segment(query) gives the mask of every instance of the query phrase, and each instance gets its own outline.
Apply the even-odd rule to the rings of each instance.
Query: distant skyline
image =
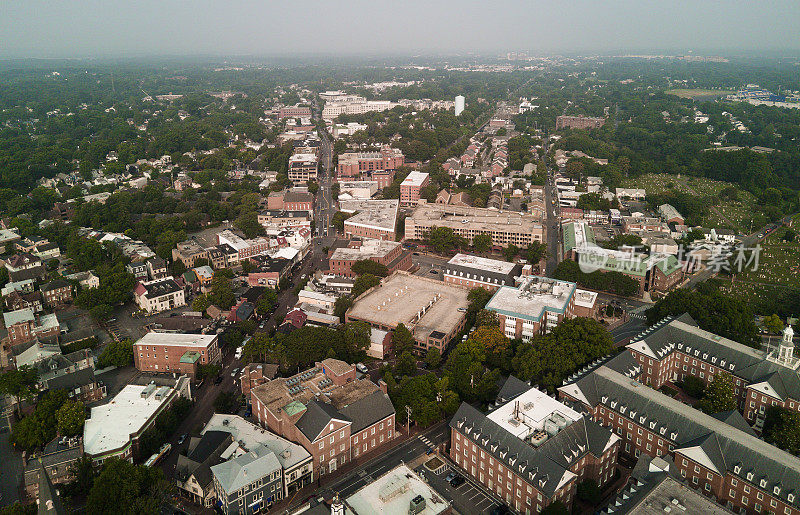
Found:
[[[535,54],[560,53],[640,53],[661,51],[707,53],[773,53],[800,54],[800,1],[780,0],[759,2],[666,0],[550,1],[543,0],[479,2],[470,0],[422,1],[351,0],[347,2],[243,0],[220,1],[200,0],[81,0],[27,0],[4,2],[0,22],[0,58],[140,57],[144,56],[344,54],[348,55],[451,54],[472,52],[486,54],[525,51]]]

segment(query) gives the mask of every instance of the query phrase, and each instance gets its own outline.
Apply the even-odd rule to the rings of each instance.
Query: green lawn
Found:
[[[752,207],[756,198],[750,193],[737,187],[738,195],[738,200],[720,200],[719,195],[722,190],[733,185],[731,183],[704,178],[669,174],[646,174],[638,177],[627,179],[624,183],[624,187],[646,189],[648,195],[656,195],[673,191],[686,191],[684,184],[690,188],[695,194],[713,199],[711,203],[720,213],[711,209],[702,223],[709,227],[729,227],[744,232],[749,232],[752,213]],[[726,221],[726,217],[730,222]]]
[[[665,93],[675,95],[679,97],[697,100],[704,99],[710,99],[735,93],[735,91],[725,90],[698,89],[679,88],[668,90]]]

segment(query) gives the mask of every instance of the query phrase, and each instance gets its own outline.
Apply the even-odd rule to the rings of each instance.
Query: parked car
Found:
[[[465,479],[461,476],[457,476],[451,480],[450,484],[453,488],[457,488],[465,482]]]
[[[237,368],[234,368],[231,373],[231,377],[236,377],[239,371],[239,370],[238,366]]]
[[[177,442],[178,446],[179,445],[183,444],[187,437],[187,434],[181,434],[178,439]]]
[[[213,381],[215,385],[220,385],[223,380],[224,379],[222,375],[218,376]]]
[[[364,364],[360,363],[359,362],[356,366],[356,369],[360,372],[364,374],[368,373],[369,370],[368,369]]]
[[[449,472],[445,478],[446,483],[450,483],[456,476],[455,472],[451,472],[453,471]]]

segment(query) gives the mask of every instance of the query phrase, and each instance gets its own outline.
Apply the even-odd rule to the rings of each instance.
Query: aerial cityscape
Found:
[[[800,317],[800,32],[800,5],[777,0],[760,9],[685,4],[510,2],[499,5],[452,2],[338,5],[197,2],[109,3],[35,2],[10,5],[0,25],[0,496],[0,514],[303,514],[310,515],[695,514],[800,515],[800,353],[794,345]]]

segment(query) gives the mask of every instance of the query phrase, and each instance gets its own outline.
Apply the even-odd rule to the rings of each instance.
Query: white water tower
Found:
[[[455,97],[455,116],[459,116],[464,110],[465,106],[465,97],[461,95],[459,95]]]

